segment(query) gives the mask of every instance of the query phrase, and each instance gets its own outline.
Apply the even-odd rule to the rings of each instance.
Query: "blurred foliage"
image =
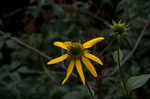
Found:
[[[116,50],[116,41],[112,35],[109,29],[104,23],[93,16],[95,15],[106,20],[110,23],[112,23],[112,20],[119,21],[120,19],[127,24],[129,24],[129,29],[128,34],[125,38],[121,40],[121,46],[120,50],[121,54],[121,61],[129,53],[135,44],[137,39],[142,31],[143,27],[146,22],[150,22],[150,1],[148,0],[79,0],[73,0],[69,1],[65,0],[29,0],[28,5],[24,5],[23,11],[17,13],[20,14],[13,14],[10,16],[4,11],[0,11],[0,29],[34,47],[45,53],[51,57],[56,57],[60,55],[65,52],[58,48],[53,46],[53,41],[66,41],[70,40],[75,41],[80,41],[82,42],[98,36],[103,36],[107,39],[100,44],[93,48],[93,52],[95,49],[97,52],[97,56],[103,59],[105,65],[101,72],[108,73],[110,68],[115,68],[117,60],[116,59],[117,55]],[[42,57],[35,52],[20,45],[4,36],[0,36],[0,98],[3,99],[72,99],[89,99],[87,87],[81,85],[81,81],[71,76],[71,77],[65,86],[61,86],[60,83],[64,78],[65,74],[65,70],[61,68],[60,64],[52,65],[50,66],[46,64],[48,60]],[[150,43],[149,39],[150,35],[150,28],[148,28],[138,47],[135,52],[129,60],[123,65],[122,69],[124,73],[124,77],[127,82],[127,86],[131,88],[131,92],[130,95],[132,99],[149,99],[150,95],[150,83],[149,76],[142,74],[146,74],[150,73]],[[109,99],[129,99],[123,94],[123,90],[120,85],[119,73],[117,72],[114,76],[108,77],[103,78],[101,88],[102,86],[101,93],[102,97],[109,97]],[[87,74],[90,74],[85,69],[85,75],[90,84],[95,92],[96,97],[100,97],[99,96],[98,88],[96,83],[97,81]],[[108,50],[102,55],[101,54],[104,48],[108,46],[112,41],[112,44]],[[102,70],[96,65],[97,71]],[[21,19],[14,16],[23,16]],[[114,90],[111,94],[107,93]],[[87,14],[90,12],[92,15]],[[66,61],[65,65],[68,66]],[[18,10],[18,8],[14,10]]]

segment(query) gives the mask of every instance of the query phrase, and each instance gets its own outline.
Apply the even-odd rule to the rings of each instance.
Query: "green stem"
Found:
[[[120,40],[118,43],[117,55],[118,53],[117,57],[118,55],[118,63],[120,76],[123,86],[123,87],[125,91],[127,96],[128,96],[128,92],[125,81],[123,77],[123,73],[121,69],[120,56]]]
[[[86,81],[86,85],[89,92],[89,94],[91,98],[89,99],[94,99],[94,93],[90,86],[89,87],[88,81]]]

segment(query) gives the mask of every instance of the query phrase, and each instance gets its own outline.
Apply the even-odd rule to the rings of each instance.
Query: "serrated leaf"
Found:
[[[130,91],[143,86],[148,80],[150,78],[150,74],[143,74],[145,75],[135,76],[134,76],[128,79],[126,85],[129,91]]]
[[[118,63],[118,51],[116,50],[113,54],[113,58],[116,63]],[[123,54],[121,50],[119,48],[120,57],[119,55],[120,58],[120,62],[122,60],[123,56]]]

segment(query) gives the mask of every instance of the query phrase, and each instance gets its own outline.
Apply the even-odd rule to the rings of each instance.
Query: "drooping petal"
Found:
[[[85,78],[83,72],[81,63],[79,59],[77,59],[76,62],[76,68],[78,72],[83,83],[84,86],[85,84]]]
[[[66,59],[66,57],[67,59],[69,55],[67,54],[65,54],[57,58],[55,58],[49,61],[47,64],[54,64],[62,61]]]
[[[55,46],[62,48],[67,50],[68,49],[64,43],[62,42],[57,41],[53,43]]]
[[[84,56],[100,64],[101,65],[103,65],[103,63],[99,58],[94,55],[87,52],[86,53],[85,51]]]
[[[94,67],[90,61],[86,58],[83,56],[82,55],[82,60],[85,65],[90,72],[94,77],[97,77],[98,76],[96,71]]]
[[[67,69],[67,73],[65,78],[62,82],[62,85],[64,85],[66,81],[67,81],[73,70],[75,64],[74,60],[70,60],[72,61],[70,62],[68,68]]]
[[[105,38],[103,37],[98,37],[96,38],[95,38],[86,42],[83,44],[83,48],[89,48],[96,44],[97,43],[103,40]]]

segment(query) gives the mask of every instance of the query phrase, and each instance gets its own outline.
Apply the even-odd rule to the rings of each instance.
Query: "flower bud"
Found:
[[[112,32],[115,37],[116,35],[116,38],[120,40],[124,35],[126,35],[129,28],[129,26],[121,22],[121,19],[117,24],[114,20],[113,23],[110,27],[111,28],[111,32]]]

